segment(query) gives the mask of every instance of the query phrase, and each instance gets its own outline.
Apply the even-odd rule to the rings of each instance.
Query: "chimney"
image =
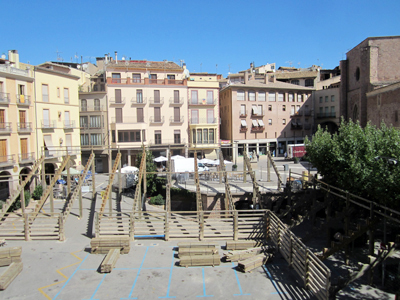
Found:
[[[106,54],[104,56],[105,58],[105,62],[107,65],[108,61],[108,55]]]
[[[117,51],[115,51],[115,57],[116,65],[118,62],[117,55]]]
[[[19,55],[17,50],[10,50],[8,51],[9,61],[13,63],[14,63],[14,67],[17,68],[19,68]]]
[[[273,71],[273,83],[276,83],[276,79],[275,68]]]
[[[244,84],[247,84],[248,82],[248,72],[246,71],[244,75]]]
[[[182,66],[185,71],[186,68],[186,63],[182,63],[184,64]]]
[[[268,73],[265,73],[264,78],[264,84],[267,84],[269,80],[269,78]]]

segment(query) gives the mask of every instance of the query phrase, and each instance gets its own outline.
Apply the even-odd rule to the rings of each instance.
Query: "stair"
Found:
[[[251,164],[249,159],[248,158],[246,150],[244,152],[244,161],[249,172],[250,176],[252,180],[254,193],[253,194],[253,202],[254,204],[258,202],[260,206],[260,208],[263,208],[263,205],[261,199],[261,195],[259,191],[259,187],[255,177],[254,171],[253,173],[252,169]]]
[[[274,161],[271,156],[270,152],[268,150],[267,155],[267,159],[269,159],[278,178],[278,180],[281,186],[282,184],[283,186],[283,182],[280,174]]]
[[[107,201],[108,198],[112,189],[112,185],[114,181],[115,173],[117,169],[120,162],[121,157],[121,153],[118,153],[116,157],[112,171],[109,177],[109,182],[102,196],[102,200],[100,210],[100,215],[103,215]]]

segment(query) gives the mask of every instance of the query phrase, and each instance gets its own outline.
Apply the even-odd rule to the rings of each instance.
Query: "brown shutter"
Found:
[[[179,103],[179,90],[174,90],[174,103]]]
[[[115,103],[121,103],[121,89],[115,89]]]
[[[27,138],[23,138],[22,140],[21,138],[21,157],[24,161],[24,159],[28,159],[28,142]]]
[[[178,107],[174,107],[174,120],[175,122],[179,122],[180,120],[180,108]]]
[[[154,90],[154,103],[160,103],[160,91],[158,90]]]
[[[122,108],[116,108],[115,111],[116,119],[116,123],[123,123],[123,119]]]
[[[143,109],[144,108],[137,108],[137,122],[144,122]]]
[[[7,141],[5,140],[0,140],[0,162],[6,162],[7,160]]]
[[[154,114],[155,122],[161,122],[161,114],[160,107],[155,107],[154,110]]]

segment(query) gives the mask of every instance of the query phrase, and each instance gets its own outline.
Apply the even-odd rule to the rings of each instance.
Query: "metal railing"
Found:
[[[216,99],[196,99],[190,98],[188,102],[190,106],[191,105],[216,105],[218,100],[218,99],[214,98]]]
[[[190,125],[195,124],[217,124],[217,118],[191,118],[190,117],[189,122]]]
[[[161,139],[163,138],[159,139],[149,140],[149,145],[160,145],[177,144],[185,144],[186,140],[187,139]]]
[[[11,122],[3,122],[5,123],[0,123],[0,133],[11,133],[12,129]]]
[[[80,108],[80,112],[84,112],[97,111],[103,111],[103,107],[105,106],[101,105],[90,105],[82,106],[81,104]]]
[[[75,124],[75,120],[65,120],[64,123],[64,129],[71,129],[76,127]]]
[[[124,117],[120,120],[117,120],[116,116],[111,118],[111,123],[122,124],[132,124],[141,123],[145,123],[145,118],[144,116],[140,118],[134,117]]]
[[[11,165],[15,164],[14,154],[10,155],[0,156],[0,166],[4,166]]]
[[[181,117],[170,117],[170,123],[183,123],[184,121],[184,116],[179,116]]]
[[[147,102],[147,98],[145,97],[132,97],[131,102],[132,105],[145,105]]]
[[[170,105],[183,105],[184,101],[184,97],[177,98],[173,97],[172,96],[169,100]]]
[[[52,129],[57,128],[56,124],[56,120],[42,120],[41,126],[42,124],[42,129]]]
[[[125,97],[121,97],[120,99],[116,99],[115,97],[111,97],[109,101],[110,105],[124,105],[125,103]]]
[[[155,97],[150,97],[149,102],[150,105],[163,105],[164,103],[164,99],[165,98],[161,97],[157,99],[153,98]]]
[[[334,118],[336,117],[336,113],[334,112],[327,112],[323,113],[319,113],[317,114],[317,118]]]
[[[241,112],[243,111],[239,112],[239,117],[247,117],[247,111]]]
[[[9,93],[0,92],[0,104],[9,104],[10,102],[10,97]]]
[[[151,116],[149,119],[149,122],[155,124],[163,124],[164,122],[164,116],[156,118],[156,117]]]
[[[26,162],[30,162],[35,160],[35,152],[30,152],[32,153],[23,153],[19,154],[19,162],[21,163]]]
[[[17,128],[18,132],[31,132],[33,130],[32,125],[32,123],[30,122],[25,122],[23,123],[17,123]]]
[[[17,97],[17,104],[22,105],[30,106],[31,104],[31,100],[29,99],[31,99],[29,95],[24,95],[18,94]]]

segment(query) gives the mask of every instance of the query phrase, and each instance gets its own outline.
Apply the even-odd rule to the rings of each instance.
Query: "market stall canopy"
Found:
[[[136,173],[140,170],[136,167],[132,166],[128,166],[121,168],[121,174],[134,173]],[[118,170],[117,171],[118,173]]]
[[[69,168],[70,174],[71,176],[76,175],[80,175],[81,173],[81,171],[79,171],[73,168]],[[65,170],[60,174],[64,175],[68,175],[67,173],[67,169]]]
[[[160,156],[158,157],[154,159],[152,159],[156,162],[163,162],[169,160],[167,158],[163,156]]]
[[[180,155],[173,155],[175,156],[171,156],[172,161],[173,160],[178,159],[185,159],[185,157]]]

